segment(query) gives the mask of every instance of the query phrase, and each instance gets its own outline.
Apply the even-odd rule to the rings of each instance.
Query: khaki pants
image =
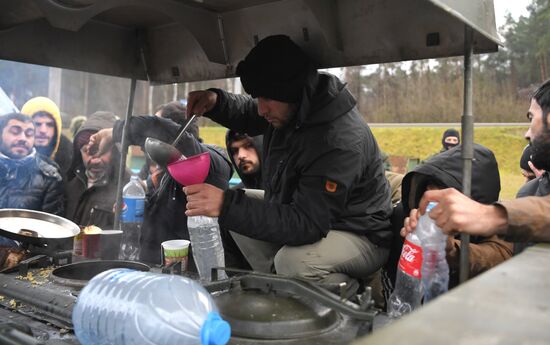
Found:
[[[251,266],[255,271],[301,277],[324,283],[338,283],[344,275],[354,278],[367,278],[380,269],[387,259],[389,250],[376,246],[365,237],[346,231],[330,230],[326,237],[315,243],[301,246],[283,246],[253,239],[230,231],[237,245]],[[263,199],[263,190],[245,190],[247,197]]]

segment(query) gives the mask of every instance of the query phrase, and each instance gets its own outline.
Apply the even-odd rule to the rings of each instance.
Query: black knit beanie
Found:
[[[523,151],[520,161],[520,168],[529,172],[532,172],[532,170],[529,165],[528,163],[531,159],[532,149],[530,145],[528,145],[530,144],[526,145]]]
[[[298,103],[301,99],[303,90],[308,74],[315,69],[311,60],[287,35],[276,35],[267,37],[259,42],[250,52],[238,65],[236,71],[246,92],[255,98],[260,97],[264,97],[275,100],[288,103]]]
[[[442,143],[443,147],[447,150],[460,144],[460,136],[459,132],[456,129],[450,128],[444,132],[442,139]],[[452,145],[444,142],[447,137],[457,137],[458,138],[458,142],[455,146],[454,144]]]

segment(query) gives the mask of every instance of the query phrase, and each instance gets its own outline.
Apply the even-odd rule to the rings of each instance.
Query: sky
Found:
[[[531,0],[494,0],[495,16],[497,29],[503,25],[504,25],[507,13],[511,14],[513,18],[517,20],[521,16],[528,16],[527,6],[531,3]]]

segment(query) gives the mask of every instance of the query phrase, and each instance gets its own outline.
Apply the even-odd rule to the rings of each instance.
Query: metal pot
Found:
[[[50,273],[50,280],[56,283],[67,286],[78,288],[84,287],[88,282],[91,279],[98,274],[107,270],[117,268],[125,268],[142,271],[146,272],[150,270],[149,266],[139,262],[112,260],[94,260],[90,261],[84,261],[66,265],[56,268]]]

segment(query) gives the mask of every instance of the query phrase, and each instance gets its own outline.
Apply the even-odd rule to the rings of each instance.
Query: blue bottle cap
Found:
[[[231,329],[229,324],[224,320],[220,316],[217,312],[209,312],[205,321],[201,329],[201,345],[225,345],[229,341],[231,334]]]
[[[428,206],[427,204],[426,212],[429,212],[439,203],[435,202],[429,202]]]

